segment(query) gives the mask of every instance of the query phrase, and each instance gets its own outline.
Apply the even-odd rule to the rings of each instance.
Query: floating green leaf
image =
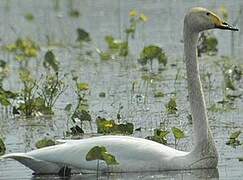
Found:
[[[104,98],[106,95],[106,93],[104,92],[100,92],[99,94],[99,98],[100,97]]]
[[[80,91],[84,91],[89,90],[89,84],[85,83],[77,83],[77,89]]]
[[[91,41],[91,39],[89,33],[84,30],[85,29],[78,28],[77,31],[77,41],[80,42],[87,42]]]
[[[186,137],[183,130],[180,129],[175,127],[172,127],[172,132],[176,140],[179,140]]]
[[[154,95],[155,98],[164,97],[165,95],[163,92],[159,91],[160,92],[156,92]]]
[[[134,127],[134,125],[132,123],[118,124],[115,123],[114,120],[107,120],[103,118],[97,118],[96,122],[97,126],[97,131],[98,133],[107,134],[124,134],[128,135],[133,133]]]
[[[6,148],[3,140],[0,138],[0,156],[4,155],[6,150]]]
[[[159,143],[164,144],[166,145],[167,143],[167,136],[169,133],[169,131],[165,130],[158,129],[154,129],[154,135],[152,136],[148,136],[145,138]]]
[[[80,12],[78,10],[72,9],[69,13],[70,16],[76,18],[78,18],[80,16]]]
[[[105,161],[107,165],[117,165],[119,164],[116,159],[112,154],[108,153],[105,147],[103,146],[96,146],[92,148],[91,148],[87,154],[86,155],[86,160],[89,161],[97,160],[101,160]]]
[[[165,53],[162,49],[162,48],[159,47],[154,45],[150,45],[145,47],[144,48],[140,54],[140,57],[138,61],[140,63],[143,65],[147,64],[149,60],[152,61],[153,59],[157,59],[159,63],[164,65],[165,67],[167,63],[167,57]]]
[[[44,138],[44,139],[37,141],[35,145],[38,149],[49,146],[51,146],[55,145],[55,141],[51,140],[53,139]]]
[[[169,101],[166,105],[166,109],[169,114],[176,114],[177,110],[176,98],[174,96],[172,99],[171,97]]]
[[[24,16],[26,20],[31,21],[35,20],[34,19],[34,15],[31,13],[26,13]]]
[[[242,144],[239,139],[239,137],[242,132],[239,130],[240,131],[236,131],[230,134],[229,140],[226,142],[226,145],[229,145],[233,147],[233,148],[237,148],[235,147],[238,146]]]
[[[72,108],[72,104],[67,104],[65,108],[64,109],[65,111],[70,112]]]
[[[45,68],[51,67],[55,72],[58,72],[59,68],[59,64],[58,61],[57,61],[55,56],[53,52],[49,50],[48,50],[45,55],[43,65]]]

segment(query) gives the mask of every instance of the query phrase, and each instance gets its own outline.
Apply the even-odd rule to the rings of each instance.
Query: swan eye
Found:
[[[208,16],[211,14],[208,12],[205,14]]]

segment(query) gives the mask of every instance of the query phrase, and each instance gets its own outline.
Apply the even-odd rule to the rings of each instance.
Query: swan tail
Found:
[[[37,174],[56,174],[60,172],[61,166],[57,164],[51,162],[45,161],[40,160],[30,156],[24,153],[11,153],[13,154],[8,154],[1,157],[3,159],[10,158],[15,160],[21,163],[26,166],[32,170]]]

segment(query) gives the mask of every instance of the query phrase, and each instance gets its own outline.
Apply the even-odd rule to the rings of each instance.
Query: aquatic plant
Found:
[[[133,134],[134,126],[132,123],[127,123],[121,124],[123,123],[115,123],[115,121],[113,120],[108,120],[104,118],[99,117],[96,119],[97,129],[97,133],[106,134],[119,134],[128,135]]]
[[[165,67],[167,63],[167,57],[163,49],[155,45],[149,45],[145,47],[144,47],[141,53],[140,54],[140,59],[139,57],[138,62],[142,65],[146,65],[149,61],[151,69],[152,71],[152,64],[154,59],[157,59],[159,64],[163,64]]]
[[[90,149],[86,155],[86,161],[90,161],[97,160],[97,166],[96,170],[97,176],[98,179],[99,165],[99,161],[101,160],[105,162],[107,166],[114,165],[118,165],[119,163],[116,159],[114,155],[110,154],[104,146],[94,146],[94,147]]]
[[[44,81],[41,82],[39,86],[38,84],[38,92],[39,97],[43,99],[45,106],[49,109],[50,113],[48,114],[52,114],[52,110],[54,106],[54,105],[59,97],[65,90],[67,86],[64,82],[64,78],[65,78],[67,74],[65,74],[61,79],[59,76],[59,63],[56,58],[53,52],[51,51],[47,51],[44,58],[43,65],[49,72],[44,78]]]
[[[0,138],[0,156],[4,155],[6,150],[6,148],[4,142],[2,138]]]
[[[210,56],[215,56],[217,54],[218,50],[217,48],[218,42],[217,38],[210,33],[206,32],[202,32],[200,35],[198,42],[197,48],[198,52],[198,55],[200,58],[202,54],[206,54]]]
[[[44,68],[48,70],[47,75],[37,80],[31,73],[27,68],[20,69],[19,74],[20,79],[23,85],[23,87],[20,92],[18,97],[20,101],[19,100],[18,107],[15,109],[20,112],[20,114],[27,116],[31,116],[43,114],[53,114],[53,107],[57,100],[64,91],[66,87],[63,80],[64,76],[63,78],[59,78],[58,67],[58,63],[54,55],[51,51],[47,51],[43,63]]]
[[[180,140],[186,137],[184,131],[176,127],[172,127],[172,132],[174,136],[175,142],[175,148],[176,148],[179,142],[179,140]]]
[[[51,140],[53,139],[46,138],[44,138],[36,142],[35,147],[36,145],[36,148],[40,149],[41,148],[55,145],[55,141]]]
[[[34,15],[31,13],[26,13],[24,16],[26,20],[31,21],[35,20],[34,19]]]
[[[102,51],[98,49],[97,50],[101,60],[108,60],[117,57],[127,57],[129,53],[129,39],[134,39],[136,30],[138,24],[146,22],[148,19],[148,17],[142,13],[140,15],[136,10],[132,10],[129,14],[130,19],[129,20],[130,23],[128,27],[124,29],[125,35],[125,39],[123,40],[114,38],[112,35],[105,36],[105,41],[107,44],[108,50]]]
[[[176,114],[176,113],[178,109],[177,108],[176,99],[177,98],[173,97],[171,98],[170,98],[169,102],[164,106],[166,106],[166,110],[168,114]]]
[[[148,136],[145,138],[159,143],[164,144],[166,145],[167,143],[167,137],[170,132],[167,130],[158,129],[154,129],[154,133],[153,136]]]
[[[11,100],[15,100],[17,98],[18,94],[14,92],[7,90],[5,90],[1,85],[0,88],[0,104],[6,107],[7,106],[11,105]]]
[[[76,41],[80,43],[81,44],[84,42],[90,42],[91,40],[91,38],[88,32],[81,28],[77,28],[76,33],[77,31],[77,37]]]
[[[25,62],[27,66],[27,60],[31,59],[32,58],[36,58],[38,55],[40,49],[36,42],[28,38],[22,39],[23,38],[18,38],[13,44],[5,45],[4,48],[7,52],[13,53],[15,55],[15,59],[22,64],[24,62]]]
[[[7,76],[8,78],[9,72],[10,70],[8,65],[6,61],[0,59],[0,84],[1,88],[3,85],[3,81]]]
[[[90,123],[92,119],[90,114],[89,112],[89,108],[88,101],[86,97],[88,93],[89,88],[90,90],[89,84],[81,82],[78,81],[78,77],[76,76],[74,72],[72,72],[72,80],[74,81],[75,85],[75,90],[74,90],[77,97],[77,102],[75,107],[73,109],[73,105],[71,104],[67,104],[65,108],[65,112],[66,110],[68,117],[73,121],[71,122],[75,124],[72,128],[70,133],[69,131],[67,134],[72,134],[81,133],[81,135],[83,131],[82,128],[83,122],[87,121],[88,122]],[[76,124],[77,123],[80,123],[80,126]]]
[[[236,146],[238,146],[242,144],[239,139],[239,137],[242,132],[239,130],[238,131],[232,132],[229,137],[229,139],[226,143],[226,145],[228,145],[234,148],[236,148]]]

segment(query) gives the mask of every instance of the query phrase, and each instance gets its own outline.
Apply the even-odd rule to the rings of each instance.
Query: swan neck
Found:
[[[194,32],[191,30],[185,25],[184,28],[184,46],[187,77],[188,91],[190,105],[193,121],[193,132],[194,136],[193,138],[195,142],[194,142],[196,146],[207,143],[209,140],[212,141],[211,135],[210,131],[208,127],[208,121],[205,101],[201,83],[200,79],[198,62],[197,57],[197,45],[199,33],[198,32]]]

